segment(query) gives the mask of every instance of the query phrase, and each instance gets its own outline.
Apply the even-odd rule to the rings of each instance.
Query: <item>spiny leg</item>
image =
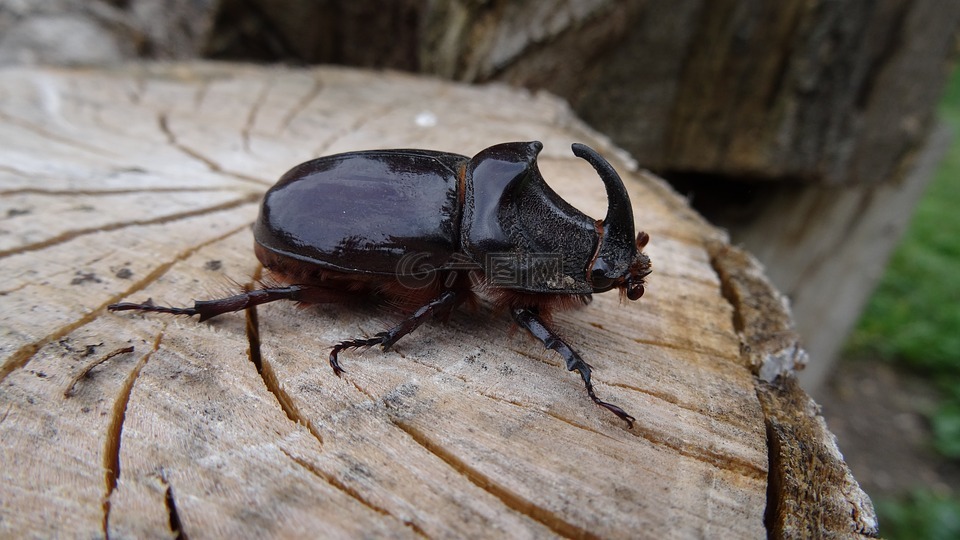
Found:
[[[580,374],[590,398],[598,405],[607,409],[626,422],[631,429],[636,418],[634,418],[619,407],[601,400],[595,394],[591,380],[591,367],[575,351],[547,326],[535,309],[525,308],[516,308],[511,311],[515,321],[524,328],[534,337],[543,343],[546,348],[557,352],[564,358],[568,371],[576,371]]]
[[[338,378],[344,371],[338,361],[338,355],[340,351],[351,348],[369,347],[378,345],[386,351],[401,338],[418,328],[428,317],[440,315],[447,313],[457,305],[460,295],[454,291],[445,291],[440,296],[419,308],[410,316],[388,330],[377,333],[373,338],[362,338],[342,341],[333,347],[329,356],[329,363]]]
[[[112,304],[106,308],[111,311],[120,311],[133,310],[147,312],[167,313],[175,315],[200,316],[200,321],[204,321],[221,314],[238,311],[254,306],[281,300],[302,301],[307,302],[316,301],[316,297],[321,292],[318,288],[304,285],[292,285],[290,286],[253,290],[221,299],[195,301],[192,308],[158,306],[150,299],[143,303],[131,303],[127,302]]]

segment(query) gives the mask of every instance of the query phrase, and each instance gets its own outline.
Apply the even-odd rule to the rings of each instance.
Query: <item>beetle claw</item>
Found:
[[[373,337],[381,339],[379,345],[382,351],[386,352],[390,350],[392,346],[396,341],[389,331],[383,331],[378,333]]]
[[[593,399],[596,404],[608,410],[627,423],[628,429],[632,429],[636,419],[619,407],[610,403],[602,401],[594,397]]]
[[[330,352],[329,359],[329,363],[335,374],[339,379],[341,377],[345,370],[341,367],[337,358],[338,349],[336,347]]]

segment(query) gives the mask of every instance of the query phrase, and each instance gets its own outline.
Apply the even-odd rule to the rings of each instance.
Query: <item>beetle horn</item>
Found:
[[[587,161],[598,173],[605,185],[608,202],[608,210],[603,222],[603,237],[598,256],[613,266],[624,266],[623,270],[617,267],[617,271],[623,271],[632,258],[636,248],[633,236],[634,230],[634,220],[631,203],[625,187],[619,175],[610,163],[592,148],[579,143],[573,143],[572,148],[574,155]]]

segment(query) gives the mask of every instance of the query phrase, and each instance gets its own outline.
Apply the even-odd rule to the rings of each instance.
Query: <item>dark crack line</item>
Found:
[[[264,360],[261,349],[261,345],[258,314],[256,305],[245,309],[246,325],[246,331],[249,345],[248,352],[250,360],[254,365],[263,382],[266,389],[274,396],[283,412],[289,420],[304,427],[322,446],[324,444],[323,437],[311,421],[298,408],[293,397],[284,390],[271,364]],[[254,276],[253,283],[249,284],[244,288],[248,289],[260,280],[263,266],[259,266]]]
[[[19,188],[8,190],[0,190],[0,196],[30,195],[51,196],[92,196],[137,194],[150,193],[197,193],[220,192],[236,192],[236,189],[227,187],[185,187],[163,187],[128,189],[104,189],[100,190],[92,189],[48,189],[29,187],[31,188]]]
[[[165,323],[156,336],[151,350],[144,354],[130,373],[122,386],[113,406],[110,421],[107,427],[103,451],[103,464],[106,490],[103,500],[103,526],[105,538],[110,539],[109,524],[111,505],[110,499],[117,486],[121,474],[120,463],[120,455],[123,426],[127,409],[134,384],[151,356],[159,349],[166,327]]]
[[[506,399],[477,390],[478,394],[486,398],[518,408],[530,412],[538,412],[573,427],[613,441],[621,442],[620,439],[615,438],[603,432],[575,422],[567,418],[565,418],[549,410],[540,410],[531,408],[529,405],[509,399]]]
[[[294,120],[320,95],[324,87],[318,76],[314,73],[313,78],[313,84],[306,94],[299,100],[295,103],[283,118],[281,122],[281,133],[287,131]]]
[[[135,74],[134,83],[130,91],[126,92],[125,95],[130,104],[137,106],[140,105],[146,92],[148,80],[147,79],[144,72],[139,71]]]
[[[353,385],[356,390],[368,398],[368,400],[375,403],[382,401],[374,397],[374,395],[365,389],[351,378],[346,377],[349,382]]]
[[[619,442],[621,441],[603,432],[587,426],[578,423],[550,411],[544,411],[544,414],[567,425],[592,434],[597,436],[601,436],[610,440]],[[598,405],[597,410],[603,410]]]
[[[71,379],[70,383],[65,390],[63,394],[66,399],[73,395],[75,387],[81,379],[86,378],[93,369],[114,357],[122,354],[134,352],[135,348],[133,345],[117,349],[88,364]]]
[[[768,471],[750,462],[706,449],[693,450],[693,446],[684,444],[682,440],[676,437],[665,437],[653,429],[647,429],[635,422],[634,429],[629,432],[659,447],[667,448],[682,456],[690,458],[718,469],[738,474],[745,477],[759,480],[766,479]]]
[[[207,77],[203,77],[194,93],[193,104],[194,111],[199,111],[202,107],[208,94],[211,84],[211,78]]]
[[[758,377],[758,372],[750,369],[750,361],[741,344],[741,353],[740,362],[751,374],[754,384],[754,390],[757,396],[757,400],[760,405],[766,430],[766,437],[768,464],[768,469],[765,474],[767,484],[764,514],[764,524],[768,537],[773,538],[775,521],[774,517],[780,504],[780,498],[781,492],[779,488],[780,480],[784,474],[780,465],[780,456],[779,440],[772,436],[771,417],[760,396],[761,389]],[[730,306],[732,310],[731,324],[734,331],[742,335],[745,330],[745,322],[738,302],[728,281],[724,279],[725,273],[722,268],[718,257],[705,246],[704,250],[708,251],[710,265],[717,277],[720,287],[720,295]]]
[[[716,468],[733,472],[752,478],[765,478],[767,472],[748,462],[741,460],[736,460],[721,454],[707,451],[701,452],[693,452],[684,445],[669,438],[658,436],[655,431],[643,428],[639,423],[635,423],[635,429],[627,431],[656,445],[668,448],[682,455],[710,465]],[[549,365],[555,365],[550,362],[523,351],[515,349],[509,349],[514,352]],[[622,385],[612,384],[604,381],[594,380],[610,386],[618,386],[631,389]],[[562,369],[558,364],[556,369]]]
[[[0,296],[3,296],[11,294],[27,287],[34,283],[28,282],[24,282],[9,289],[4,289],[0,290]],[[57,274],[64,273],[62,272],[58,272]],[[20,277],[19,275],[15,277]]]
[[[11,166],[8,164],[0,164],[0,172],[9,173],[16,176],[30,178],[36,180],[40,180],[43,178],[38,178],[35,173],[29,173]]]
[[[66,145],[69,147],[86,151],[100,157],[104,157],[113,159],[122,158],[123,156],[98,147],[88,145],[84,143],[47,130],[32,123],[0,111],[0,121],[8,123],[38,135],[48,140],[58,142]]]
[[[53,271],[43,276],[46,281],[51,281],[66,274],[72,274],[76,277],[77,268],[82,268],[89,267],[115,254],[117,250],[111,249],[92,259],[81,262],[78,260],[74,266],[62,266],[59,270]],[[32,277],[29,270],[15,275],[9,276],[11,281],[18,280],[27,280],[9,289],[0,290],[0,296],[6,295],[36,284],[36,281],[28,281]]]
[[[782,453],[780,441],[770,418],[764,418],[768,448],[768,475],[766,493],[766,504],[763,523],[768,533],[768,538],[772,539],[777,528],[778,520],[778,512],[781,507],[781,494],[784,488],[784,471],[781,465]]]
[[[631,385],[625,383],[611,382],[607,385],[628,390],[643,394],[685,410],[709,419],[713,421],[717,421],[735,427],[739,427],[738,425],[728,421],[710,416],[700,409],[689,404],[683,402],[674,396]]]
[[[495,497],[508,508],[521,514],[545,526],[557,535],[569,538],[593,539],[600,538],[590,531],[564,520],[559,514],[537,505],[495,481],[469,465],[465,461],[431,441],[426,435],[410,425],[392,417],[390,422],[410,437],[414,442],[439,459],[479,488]]]
[[[224,169],[215,161],[179,142],[175,134],[169,126],[168,118],[166,113],[163,113],[158,116],[158,124],[161,131],[167,138],[168,144],[193,159],[202,163],[212,172],[246,182],[254,183],[260,186],[272,185],[273,182],[256,177]]]
[[[113,223],[102,226],[78,229],[66,232],[42,241],[6,250],[0,251],[0,259],[11,256],[44,249],[73,240],[79,237],[91,234],[114,231],[120,229],[137,226],[146,226],[162,224],[232,209],[241,206],[258,202],[261,195],[257,193],[217,205],[158,217],[144,220],[135,220]]]
[[[107,305],[118,302],[123,299],[144,288],[162,276],[175,264],[184,260],[202,248],[222,240],[248,228],[248,224],[243,225],[228,231],[224,234],[190,248],[178,254],[170,261],[160,265],[142,279],[134,283],[127,289],[119,294],[113,296],[80,318],[35,341],[23,346],[8,357],[7,361],[0,367],[0,383],[15,370],[25,367],[40,348],[55,341],[98,318]]]
[[[382,118],[395,110],[397,110],[410,103],[407,99],[372,108],[367,114],[360,116],[352,123],[329,137],[324,141],[313,151],[313,155],[324,155],[328,150],[332,146],[338,141],[347,136],[358,132],[367,124],[375,120]]]
[[[739,362],[741,357],[728,354],[721,351],[696,347],[691,344],[678,344],[654,340],[639,338],[630,338],[635,342],[639,344],[660,347],[665,349],[676,350],[692,353],[707,355],[727,360]]]
[[[326,483],[355,500],[364,506],[381,515],[392,518],[402,523],[420,536],[426,538],[430,537],[418,524],[411,520],[403,520],[394,515],[388,510],[375,504],[364,496],[358,491],[344,484],[341,480],[317,467],[305,460],[301,458],[294,456],[284,449],[278,447],[282,453],[298,465]]]
[[[268,95],[273,86],[275,78],[270,78],[267,82],[263,84],[254,102],[249,109],[245,122],[241,130],[242,145],[245,152],[252,155],[250,143],[251,133],[255,125],[260,110],[265,102]]]
[[[167,509],[169,525],[171,532],[173,532],[175,540],[188,540],[188,536],[184,530],[182,522],[180,518],[172,485],[167,478],[165,473],[161,468],[160,473],[160,480],[166,486],[165,493],[165,505]]]

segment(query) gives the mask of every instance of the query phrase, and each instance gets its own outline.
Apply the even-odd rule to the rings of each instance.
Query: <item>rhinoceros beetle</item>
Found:
[[[152,302],[111,304],[110,311],[134,310],[196,316],[201,320],[282,299],[305,304],[342,303],[364,295],[405,308],[409,315],[397,325],[370,338],[349,339],[334,345],[328,360],[338,377],[343,373],[337,355],[345,349],[378,346],[386,350],[430,317],[445,318],[457,307],[483,297],[510,313],[517,324],[565,359],[567,370],[579,372],[590,398],[631,425],[635,419],[619,407],[601,400],[594,394],[590,366],[549,327],[550,313],[588,303],[592,294],[616,289],[632,301],[644,293],[644,279],[650,272],[650,260],[642,251],[649,238],[643,231],[634,237],[633,211],[627,192],[616,170],[592,148],[574,143],[572,153],[592,164],[605,186],[609,206],[604,220],[594,220],[567,203],[545,183],[535,162],[542,146],[540,142],[509,142],[489,147],[472,158],[452,153],[413,149],[348,152],[307,161],[291,169],[265,195],[254,229],[255,254],[277,284],[221,299],[196,301],[191,308],[163,307]]]

